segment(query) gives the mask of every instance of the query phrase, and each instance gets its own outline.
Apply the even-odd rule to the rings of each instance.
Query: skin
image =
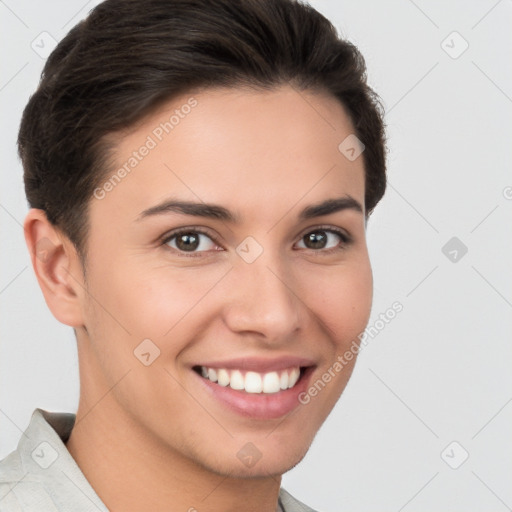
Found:
[[[315,435],[345,387],[355,363],[355,357],[309,403],[278,419],[250,419],[230,410],[205,392],[191,366],[197,363],[243,357],[274,358],[285,355],[305,357],[316,363],[311,382],[317,381],[350,346],[369,321],[372,297],[372,276],[366,241],[363,157],[350,162],[337,147],[354,130],[340,102],[326,94],[300,91],[285,86],[265,92],[242,89],[212,89],[176,98],[123,134],[116,134],[115,171],[173,111],[193,96],[198,103],[137,167],[100,200],[91,198],[86,280],[73,244],[48,222],[42,210],[31,209],[25,220],[25,233],[34,269],[48,306],[59,321],[76,329],[81,383],[77,420],[66,446],[99,496],[111,511],[187,511],[275,511],[282,474],[298,463],[305,455]],[[137,220],[140,213],[170,197],[221,205],[240,216],[239,224],[170,212]],[[301,222],[297,214],[306,206],[328,199],[349,196],[361,203],[362,213],[351,208]],[[162,240],[172,229],[196,226],[208,232],[193,257]],[[334,233],[328,234],[327,248],[311,248],[303,238],[310,232],[327,234],[319,226],[338,228],[349,234],[353,242],[345,243]],[[148,337],[160,349],[160,356],[147,367],[134,356],[134,349]],[[250,235],[264,250],[250,265],[235,250]],[[242,464],[235,454],[250,441],[262,455],[253,468]],[[52,242],[44,258],[37,257],[38,244],[45,238]]]

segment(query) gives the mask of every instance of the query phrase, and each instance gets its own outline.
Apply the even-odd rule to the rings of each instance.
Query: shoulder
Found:
[[[0,460],[0,486],[8,485],[10,483],[16,482],[23,477],[23,470],[21,458],[17,449],[5,457],[4,459]]]
[[[35,503],[39,503],[43,508],[38,510],[50,511],[55,510],[52,502],[47,500],[47,495],[41,483],[34,481],[30,474],[24,467],[19,451],[15,450],[0,461],[0,512],[22,512]]]
[[[49,413],[41,409],[36,409],[32,414],[29,424],[21,437],[15,450],[10,453],[0,461],[0,512],[26,512],[30,511],[47,512],[58,512],[58,508],[51,495],[56,493],[59,489],[59,477],[62,481],[62,476],[58,470],[52,471],[53,464],[65,448],[59,434],[47,420],[45,416],[59,420],[61,424],[68,419],[68,413]]]

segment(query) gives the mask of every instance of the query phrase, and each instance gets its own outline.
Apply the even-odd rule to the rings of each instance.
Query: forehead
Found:
[[[268,92],[243,89],[213,89],[184,95],[169,102],[118,137],[113,154],[114,166],[103,183],[108,190],[103,200],[93,202],[92,211],[100,215],[123,215],[124,219],[131,222],[144,210],[172,195],[188,200],[230,204],[243,218],[258,215],[262,220],[266,214],[271,222],[287,204],[288,208],[307,196],[310,202],[346,194],[359,198],[364,207],[364,169],[362,157],[350,162],[339,150],[339,144],[354,132],[353,127],[339,100],[325,94],[296,90],[288,85]]]

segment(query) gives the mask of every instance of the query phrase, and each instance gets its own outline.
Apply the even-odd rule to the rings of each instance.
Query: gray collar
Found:
[[[62,512],[72,510],[76,512],[109,512],[84,475],[69,452],[65,444],[69,437],[75,422],[76,414],[51,412],[36,408],[33,413],[29,425],[19,441],[17,449],[0,462],[0,510],[4,506],[27,512]],[[276,512],[315,512],[297,500],[281,488]]]

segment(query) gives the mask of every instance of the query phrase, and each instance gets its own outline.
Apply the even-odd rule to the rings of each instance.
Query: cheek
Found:
[[[192,336],[199,335],[202,329],[206,329],[219,313],[219,302],[214,300],[216,285],[222,283],[223,277],[229,270],[229,266],[212,265],[205,269],[189,267],[173,267],[162,263],[142,265],[135,258],[132,265],[120,262],[111,269],[98,268],[94,276],[94,288],[90,292],[101,304],[93,303],[94,311],[89,320],[97,327],[91,337],[104,366],[119,371],[130,365],[138,369],[140,365],[134,356],[134,351],[146,339],[151,340],[160,351],[160,356],[155,362],[157,366],[165,364],[169,366],[190,341]],[[96,340],[116,340],[116,343],[108,343],[97,346]]]
[[[314,288],[310,288],[309,294],[310,298],[310,304],[314,304],[315,313],[330,329],[330,338],[335,344],[338,352],[351,343],[365,328],[368,322],[371,310],[373,291],[373,279],[369,260],[365,258],[353,264],[341,267],[336,271],[331,271],[326,275],[316,279]]]
[[[213,265],[206,270],[198,268],[186,268],[158,267],[138,270],[137,276],[132,279],[132,288],[126,290],[127,296],[131,295],[133,300],[132,304],[126,304],[124,300],[118,307],[132,313],[127,316],[126,321],[139,336],[163,339],[169,336],[170,331],[176,332],[193,317],[202,318],[211,314],[212,307],[209,295],[215,288],[229,269],[219,265]]]

